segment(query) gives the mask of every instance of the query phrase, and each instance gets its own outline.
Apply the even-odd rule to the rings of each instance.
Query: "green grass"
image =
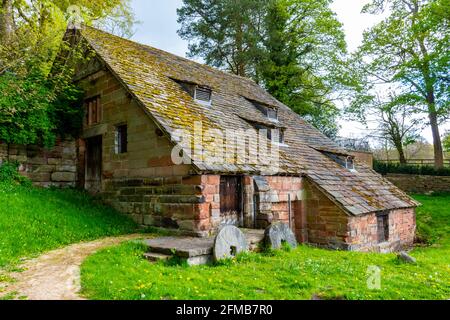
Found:
[[[4,183],[0,183],[0,267],[10,266],[15,264],[22,258],[36,255],[40,253],[74,243],[96,239],[104,237],[131,233],[136,231],[136,225],[131,220],[112,209],[95,203],[91,197],[85,193],[73,190],[42,189],[22,187]]]
[[[450,194],[432,197],[422,196],[415,197],[425,205],[418,210],[418,222],[421,235],[432,242],[433,246],[417,248],[410,254],[419,260],[416,265],[400,263],[394,254],[374,254],[330,251],[303,246],[291,251],[281,251],[270,254],[250,254],[242,256],[232,262],[214,266],[189,267],[163,264],[150,264],[141,258],[146,247],[135,243],[128,243],[99,252],[86,260],[82,267],[82,280],[83,294],[90,299],[122,299],[126,300],[151,299],[308,299],[315,295],[325,299],[450,299],[450,250],[449,246]],[[367,273],[370,266],[377,266],[381,268],[381,290],[370,290],[367,286]]]
[[[417,219],[418,237],[424,242],[431,244],[437,244],[443,246],[450,246],[450,194],[436,194],[431,196],[421,195],[414,195],[414,198],[424,205],[417,209]]]

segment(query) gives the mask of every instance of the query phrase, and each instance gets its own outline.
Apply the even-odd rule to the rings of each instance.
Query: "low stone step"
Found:
[[[164,254],[162,254],[154,252],[144,253],[144,258],[151,262],[165,261],[166,260],[170,259],[172,256]]]
[[[176,256],[186,261],[190,265],[197,265],[208,264],[212,262],[212,256],[215,237],[204,238],[184,237],[161,237],[142,241],[148,248],[149,253],[147,254],[150,261],[154,261],[155,257],[163,257],[167,259],[166,257]],[[242,229],[247,239],[250,251],[258,249],[258,245],[264,240],[264,230]]]
[[[211,255],[214,241],[214,238],[202,238],[180,237],[160,237],[162,238],[150,239],[143,242],[149,247],[150,251],[168,255],[176,255],[182,258],[188,258],[200,256],[205,255]]]

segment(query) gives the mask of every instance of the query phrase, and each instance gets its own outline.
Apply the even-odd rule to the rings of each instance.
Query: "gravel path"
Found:
[[[6,290],[0,293],[0,298],[9,294],[14,293],[16,298],[25,297],[30,300],[82,300],[83,298],[79,296],[80,287],[80,267],[83,261],[89,256],[101,249],[119,244],[125,241],[132,240],[145,237],[144,235],[135,234],[119,237],[107,238],[96,241],[76,244],[60,249],[49,252],[37,258],[25,262],[18,267],[23,271],[7,275],[16,280],[4,289]]]

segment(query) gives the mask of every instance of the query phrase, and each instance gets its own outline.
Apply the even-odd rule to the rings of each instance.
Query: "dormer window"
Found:
[[[278,112],[277,108],[258,102],[257,101],[249,100],[262,114],[270,120],[276,122],[278,121]]]
[[[283,144],[285,143],[284,136],[284,130],[280,128],[273,128],[259,124],[255,124],[254,127],[258,130],[266,130],[267,132],[267,139],[272,141],[276,143]],[[278,141],[274,141],[273,139],[278,135]]]
[[[322,153],[332,160],[348,170],[352,172],[357,172],[355,167],[354,158],[353,156],[344,155],[340,154],[337,154],[329,152],[321,151]]]
[[[212,101],[212,89],[206,86],[199,85],[195,83],[184,81],[173,79],[172,80],[179,84],[184,91],[185,91],[197,102],[204,105],[211,105]]]
[[[198,85],[195,89],[194,99],[198,102],[204,104],[211,105],[212,99],[212,91],[210,88],[199,86]]]
[[[348,156],[346,159],[346,168],[351,171],[355,171],[355,169],[354,158],[352,156]]]

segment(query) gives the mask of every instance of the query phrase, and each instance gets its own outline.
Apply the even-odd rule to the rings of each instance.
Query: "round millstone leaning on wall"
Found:
[[[215,240],[213,253],[215,261],[218,261],[235,257],[237,254],[248,251],[248,244],[245,236],[241,230],[234,226],[228,225],[221,228]]]
[[[265,234],[265,240],[266,246],[272,249],[280,249],[284,242],[288,244],[293,248],[297,248],[297,243],[295,235],[287,224],[279,222],[280,223],[275,223],[271,225],[266,229]]]

